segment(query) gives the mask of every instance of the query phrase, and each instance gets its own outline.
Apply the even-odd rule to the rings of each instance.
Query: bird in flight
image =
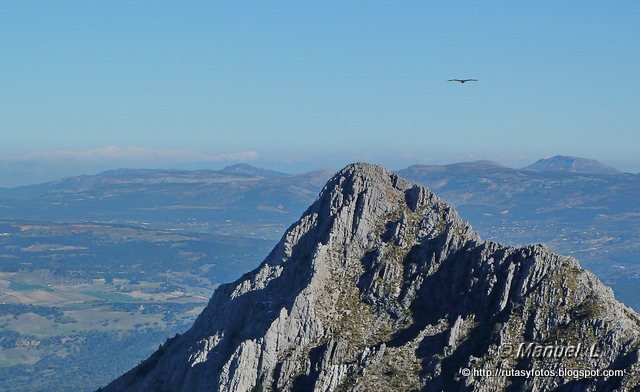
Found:
[[[453,81],[462,83],[474,81],[479,81],[476,79],[450,79],[449,82]]]

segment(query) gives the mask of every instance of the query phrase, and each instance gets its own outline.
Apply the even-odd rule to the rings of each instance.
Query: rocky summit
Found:
[[[188,332],[170,339],[145,361],[104,388],[108,391],[544,391],[629,391],[640,388],[640,316],[614,299],[611,291],[574,259],[555,254],[541,244],[515,248],[481,240],[469,225],[427,188],[414,185],[383,168],[367,164],[351,164],[336,174],[325,186],[316,201],[288,231],[259,267],[232,283],[220,286]]]

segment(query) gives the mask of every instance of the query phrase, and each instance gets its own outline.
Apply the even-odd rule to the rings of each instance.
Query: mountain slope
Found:
[[[197,170],[147,169],[132,169],[124,168],[106,171],[93,175],[84,175],[64,178],[59,180],[38,184],[0,190],[0,198],[22,198],[26,199],[58,194],[70,194],[84,192],[106,192],[126,186],[137,186],[148,187],[161,185],[165,186],[188,185],[211,185],[240,182],[265,180],[291,176],[287,174],[254,167],[246,164],[239,164],[226,167],[221,170],[211,170],[207,169]]]
[[[550,158],[539,160],[530,165],[522,169],[526,170],[546,172],[551,171],[560,171],[591,174],[602,174],[606,175],[619,173],[619,170],[595,160],[583,158],[558,155]]]
[[[235,282],[219,287],[189,332],[170,339],[147,360],[106,387],[106,391],[137,390],[185,391],[334,390],[504,390],[548,390],[557,385],[613,389],[640,385],[639,351],[640,321],[637,314],[613,299],[612,292],[570,258],[559,256],[540,245],[515,249],[480,240],[467,223],[428,189],[413,185],[380,167],[357,163],[342,170],[327,183],[317,200],[289,230],[261,265]],[[459,368],[521,368],[556,369],[561,365],[592,369],[627,369],[624,377],[575,379],[568,377],[518,378],[461,376]],[[504,346],[528,342],[547,344],[551,341],[597,346],[600,357],[552,358],[517,358],[513,355],[499,355]]]

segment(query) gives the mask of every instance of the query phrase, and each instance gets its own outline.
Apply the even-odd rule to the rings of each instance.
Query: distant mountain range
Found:
[[[319,189],[332,172],[324,170],[294,175],[256,168],[248,165],[233,165],[220,170],[199,170],[191,171],[177,170],[121,169],[103,172],[96,175],[72,177],[47,183],[0,190],[0,217],[7,219],[25,219],[69,222],[78,221],[95,221],[117,223],[147,224],[162,228],[166,227],[273,238],[281,234],[292,218],[314,199]],[[257,233],[243,225],[253,225],[263,232]]]
[[[398,171],[400,175],[424,185],[440,193],[444,198],[463,212],[467,211],[471,214],[509,214],[524,218],[535,216],[556,214],[560,211],[589,219],[599,216],[616,214],[640,208],[636,200],[640,190],[640,176],[626,173],[591,173],[559,168],[553,164],[546,165],[547,160],[542,160],[522,169],[514,169],[489,161],[483,161],[445,165],[417,165]]]
[[[155,211],[171,212],[178,219],[183,215],[175,211],[212,210],[225,210],[229,219],[238,219],[242,211],[261,214],[297,214],[308,202],[312,201],[316,192],[333,171],[323,170],[295,175],[259,168],[246,164],[237,164],[218,170],[198,170],[122,169],[106,171],[95,175],[84,175],[40,184],[10,188],[0,188],[0,200],[11,200],[0,212],[0,217],[21,219],[50,217],[55,220],[84,220],[119,219],[126,215],[129,219],[154,220]],[[638,175],[624,174],[597,161],[581,158],[558,156],[540,160],[522,169],[513,169],[492,161],[482,161],[443,165],[415,165],[397,172],[442,193],[448,201],[464,210],[463,204],[497,206],[500,212],[508,209],[512,213],[521,207],[523,213],[539,213],[560,208],[586,208],[585,203],[603,203],[622,211],[628,211],[635,195]],[[619,195],[630,193],[626,200],[618,200]],[[569,202],[564,194],[577,196]],[[605,201],[613,197],[611,204]]]
[[[15,187],[54,181],[61,178],[76,177],[82,174],[91,174],[103,172],[114,167],[106,162],[82,162],[73,160],[69,161],[62,160],[53,162],[35,160],[0,160],[0,188]],[[614,174],[617,170],[599,162],[589,159],[565,156],[557,156],[547,159],[543,159],[526,167],[525,169],[539,171],[569,171],[596,174]],[[259,168],[243,163],[228,166],[221,170],[214,171],[241,174],[249,174],[266,178],[280,177],[288,174]],[[188,164],[172,164],[168,161],[163,168],[179,169],[185,171],[199,171],[210,166],[212,162],[196,162]],[[125,167],[139,167],[137,163],[129,166],[124,162]]]

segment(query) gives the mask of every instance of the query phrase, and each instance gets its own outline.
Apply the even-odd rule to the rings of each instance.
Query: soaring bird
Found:
[[[462,83],[473,81],[479,81],[476,79],[452,79],[448,80],[449,82],[454,81]]]

